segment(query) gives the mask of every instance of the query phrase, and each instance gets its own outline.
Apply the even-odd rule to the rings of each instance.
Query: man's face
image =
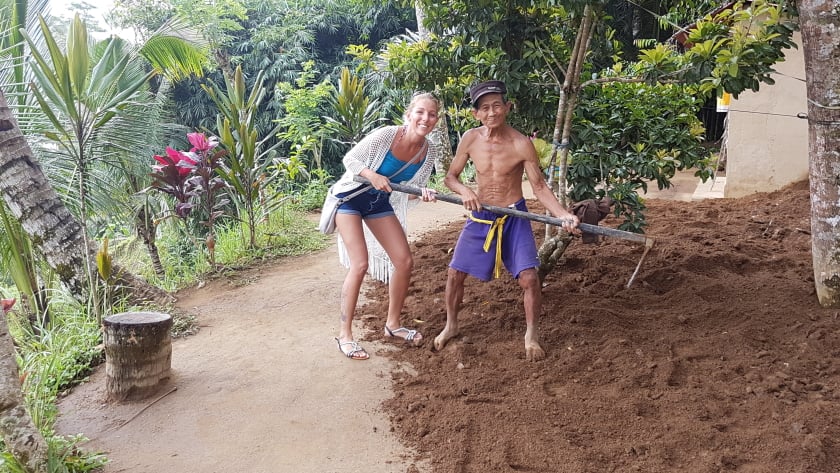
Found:
[[[505,123],[506,117],[510,110],[511,102],[505,103],[502,94],[492,93],[483,96],[478,99],[478,107],[472,109],[473,116],[483,124],[488,127],[492,127],[501,125]]]

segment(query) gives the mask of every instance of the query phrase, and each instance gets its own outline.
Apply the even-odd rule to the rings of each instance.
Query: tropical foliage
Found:
[[[134,29],[138,45],[116,37],[95,41],[79,15],[59,35],[49,17],[38,17],[47,2],[0,2],[0,23],[9,27],[0,37],[0,78],[39,164],[98,252],[98,273],[90,266],[87,285],[93,296],[81,303],[63,292],[8,207],[0,207],[0,254],[3,258],[0,290],[17,294],[23,301],[13,327],[30,415],[47,438],[55,470],[86,471],[101,463],[101,456],[80,453],[75,440],[52,433],[57,393],[71,384],[100,357],[97,319],[108,312],[132,308],[124,299],[112,298],[116,275],[132,270],[168,291],[201,277],[202,273],[271,256],[308,252],[325,244],[300,209],[318,208],[345,151],[373,128],[398,118],[407,99],[414,90],[434,90],[447,104],[452,139],[474,124],[464,94],[471,83],[488,78],[504,79],[517,105],[513,125],[544,140],[543,154],[550,160],[561,144],[568,153],[568,167],[545,166],[549,176],[569,179],[563,191],[574,200],[611,196],[627,230],[640,231],[644,228],[644,202],[640,195],[648,184],[666,188],[677,170],[694,169],[702,177],[709,174],[710,154],[702,145],[704,130],[696,117],[700,102],[724,90],[736,94],[771,82],[772,66],[791,43],[788,4],[774,5],[761,0],[704,16],[719,4],[702,0],[624,2],[484,1],[416,2],[426,19],[424,34],[415,33],[415,5],[402,2],[307,0],[117,0],[114,15],[122,27]],[[562,143],[557,138],[559,104],[567,104],[569,123]],[[698,22],[680,35],[674,26]],[[576,53],[582,60],[571,67]]]
[[[791,47],[792,22],[784,15],[788,6],[759,1],[747,6],[738,5],[704,17],[688,32],[683,53],[673,45],[657,42],[663,35],[659,28],[671,18],[700,18],[710,5],[702,2],[660,3],[651,10],[644,5],[621,9],[613,2],[512,2],[490,1],[477,8],[466,2],[421,2],[427,15],[428,37],[405,35],[389,44],[382,56],[397,85],[405,87],[441,88],[457,126],[475,126],[463,111],[464,91],[474,82],[492,78],[504,80],[517,105],[512,121],[518,128],[550,138],[560,144],[559,135],[578,137],[562,144],[576,164],[575,172],[564,175],[573,198],[589,196],[595,184],[607,187],[606,193],[621,197],[616,212],[626,215],[625,227],[640,231],[644,225],[643,204],[636,191],[644,188],[643,176],[650,175],[660,188],[670,186],[668,173],[651,175],[663,156],[673,154],[672,143],[626,141],[619,150],[608,149],[585,140],[601,137],[625,136],[626,126],[613,114],[592,114],[574,107],[591,97],[623,95],[622,88],[612,84],[634,82],[653,84],[686,83],[697,87],[677,89],[687,97],[668,103],[667,108],[679,107],[677,115],[692,116],[697,112],[697,101],[724,90],[736,95],[746,89],[757,90],[760,82],[771,83],[772,64],[782,59],[783,49]],[[695,140],[692,151],[671,163],[679,170],[697,167],[699,176],[707,176],[708,157],[688,157],[700,151]],[[657,20],[638,30],[631,46],[615,40],[617,33],[628,34],[627,24],[642,14]],[[686,136],[698,136],[696,123],[686,120],[672,124]],[[628,143],[637,143],[632,159],[613,159]],[[558,109],[572,117],[571,132],[560,133],[564,120]],[[614,179],[609,176],[638,176],[637,184]],[[581,43],[585,62],[572,66]],[[653,93],[660,90],[636,88],[636,93]],[[634,113],[646,114],[653,111],[646,107]],[[581,37],[583,26],[592,24]],[[636,58],[625,55],[638,52]]]
[[[618,83],[598,89],[588,88],[584,90],[577,108],[577,123],[572,143],[574,150],[568,166],[567,177],[571,185],[570,196],[575,202],[608,196],[616,203],[616,214],[623,214],[625,219],[620,228],[630,231],[641,231],[645,223],[643,200],[638,196],[646,191],[649,182],[665,189],[678,170],[699,168],[698,173],[705,179],[711,172],[709,151],[702,144],[704,128],[697,116],[702,103],[690,89],[679,85],[649,85],[641,83]]]
[[[256,0],[217,2],[197,6],[195,0],[123,0],[115,3],[121,26],[134,29],[146,35],[160,27],[164,20],[175,17],[185,18],[191,29],[212,33],[212,51],[218,68],[207,73],[208,79],[217,85],[231,79],[237,67],[241,67],[246,87],[251,91],[258,75],[262,76],[265,96],[255,116],[255,126],[262,138],[287,114],[288,93],[296,89],[314,89],[317,84],[336,82],[340,69],[353,59],[345,52],[349,45],[362,44],[375,49],[383,41],[414,26],[413,9],[395,1],[387,2],[303,0]],[[212,130],[216,125],[216,107],[210,98],[201,92],[203,80],[189,79],[175,85],[173,97],[178,122],[197,130]],[[303,155],[299,158],[308,168],[313,163],[334,171],[339,168],[343,149],[309,134],[306,141],[269,140],[265,145],[270,146],[279,141],[278,154],[284,156]],[[332,114],[329,105],[322,99],[313,114],[318,117]],[[394,115],[394,103],[386,102],[387,112]],[[307,86],[299,86],[298,82],[305,74]],[[283,90],[277,85],[286,83]]]
[[[276,129],[271,130],[265,135],[260,135],[257,125],[258,110],[265,97],[266,90],[263,86],[262,72],[258,76],[249,94],[246,89],[242,68],[238,66],[232,80],[226,79],[226,91],[224,92],[213,83],[211,87],[203,86],[210,97],[218,107],[217,128],[221,142],[229,151],[229,160],[219,168],[219,174],[232,191],[230,195],[244,221],[247,226],[249,247],[253,249],[256,245],[256,226],[261,203],[267,212],[272,206],[270,191],[272,183],[268,170],[276,154],[277,143],[273,141]]]

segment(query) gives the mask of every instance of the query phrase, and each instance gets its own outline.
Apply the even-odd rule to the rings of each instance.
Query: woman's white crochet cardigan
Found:
[[[386,126],[373,131],[364,138],[347,153],[342,160],[347,172],[334,184],[334,193],[351,191],[363,185],[352,179],[366,168],[376,171],[384,161],[385,157],[393,142],[400,127],[396,126]],[[393,270],[393,266],[384,250],[367,227],[363,224],[369,257],[368,272],[373,278],[387,283]],[[412,179],[401,183],[416,187],[424,187],[428,183],[435,161],[433,146],[426,146],[427,152],[421,166]],[[405,232],[406,228],[406,216],[409,205],[408,193],[392,192],[390,202],[394,209],[395,213]],[[339,234],[337,243],[340,263],[346,267],[350,266],[349,255]],[[416,204],[419,200],[412,200],[412,204]]]

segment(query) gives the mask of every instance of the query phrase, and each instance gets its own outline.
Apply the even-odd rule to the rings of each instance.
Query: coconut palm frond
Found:
[[[78,168],[74,160],[68,158],[66,151],[58,148],[54,141],[41,140],[31,144],[33,152],[41,165],[52,186],[65,204],[75,215],[79,215],[78,210],[80,206],[78,194]]]
[[[32,32],[32,37],[36,44],[43,44],[43,39],[39,34],[37,26],[38,16],[47,11],[48,0],[35,0],[31,1],[17,0],[5,0],[0,11],[0,82],[11,107],[17,112],[17,108],[32,102],[31,94],[27,93],[25,84],[31,80],[25,66],[25,59],[28,55],[26,43],[23,36],[22,30]]]
[[[166,21],[153,35],[174,37],[179,38],[193,45],[198,48],[205,49],[209,49],[211,44],[201,31],[197,29],[184,19],[177,16],[173,16]]]
[[[97,148],[93,151],[99,157],[91,171],[91,206],[94,214],[105,214],[114,215],[128,222],[134,214],[134,196],[149,186],[150,167],[154,154],[160,154],[173,135],[183,136],[187,130],[182,126],[170,123],[171,117],[167,116],[163,100],[164,94],[155,95],[148,93],[140,94],[132,101],[125,104],[117,115],[107,125],[99,130],[96,136]],[[156,126],[147,126],[152,123]]]
[[[210,45],[208,41],[197,31],[178,18],[174,17],[169,20],[142,45],[138,52],[143,57],[151,64],[154,71],[165,76],[169,81],[176,82],[191,76],[203,76],[205,67],[209,64]]]
[[[154,71],[165,76],[171,81],[176,82],[191,76],[203,76],[204,68],[209,62],[207,50],[200,49],[179,38],[162,36],[156,36],[149,39],[138,52],[152,65]]]

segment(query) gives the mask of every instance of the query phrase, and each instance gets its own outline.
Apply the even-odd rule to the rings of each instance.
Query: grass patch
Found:
[[[329,238],[319,233],[316,227],[316,223],[312,221],[308,213],[285,206],[281,211],[276,212],[268,219],[258,222],[256,244],[255,248],[248,248],[247,230],[239,225],[222,229],[218,232],[216,246],[216,260],[221,265],[238,267],[260,260],[288,256],[294,256],[311,253],[325,248],[329,242]]]
[[[100,364],[104,357],[99,326],[93,317],[81,306],[56,294],[50,307],[52,321],[47,327],[31,327],[27,318],[14,311],[7,316],[9,330],[16,343],[16,356],[26,408],[34,423],[48,442],[49,472],[85,472],[104,466],[105,458],[102,454],[85,452],[77,446],[86,440],[83,436],[59,436],[54,431],[54,424],[58,414],[57,399],[60,394],[85,379],[95,365]],[[20,464],[6,451],[2,445],[0,471],[24,471]]]
[[[328,237],[319,233],[311,213],[300,209],[297,205],[290,204],[281,207],[269,217],[257,222],[255,247],[249,247],[248,229],[243,222],[232,222],[217,227],[215,250],[216,268],[211,268],[203,239],[188,237],[171,225],[158,241],[161,260],[165,269],[165,277],[159,278],[155,275],[148,260],[138,272],[152,283],[168,291],[173,291],[192,285],[197,281],[218,272],[246,267],[255,263],[280,257],[308,254],[325,248],[330,241]],[[141,258],[131,256],[130,261],[137,263]]]

